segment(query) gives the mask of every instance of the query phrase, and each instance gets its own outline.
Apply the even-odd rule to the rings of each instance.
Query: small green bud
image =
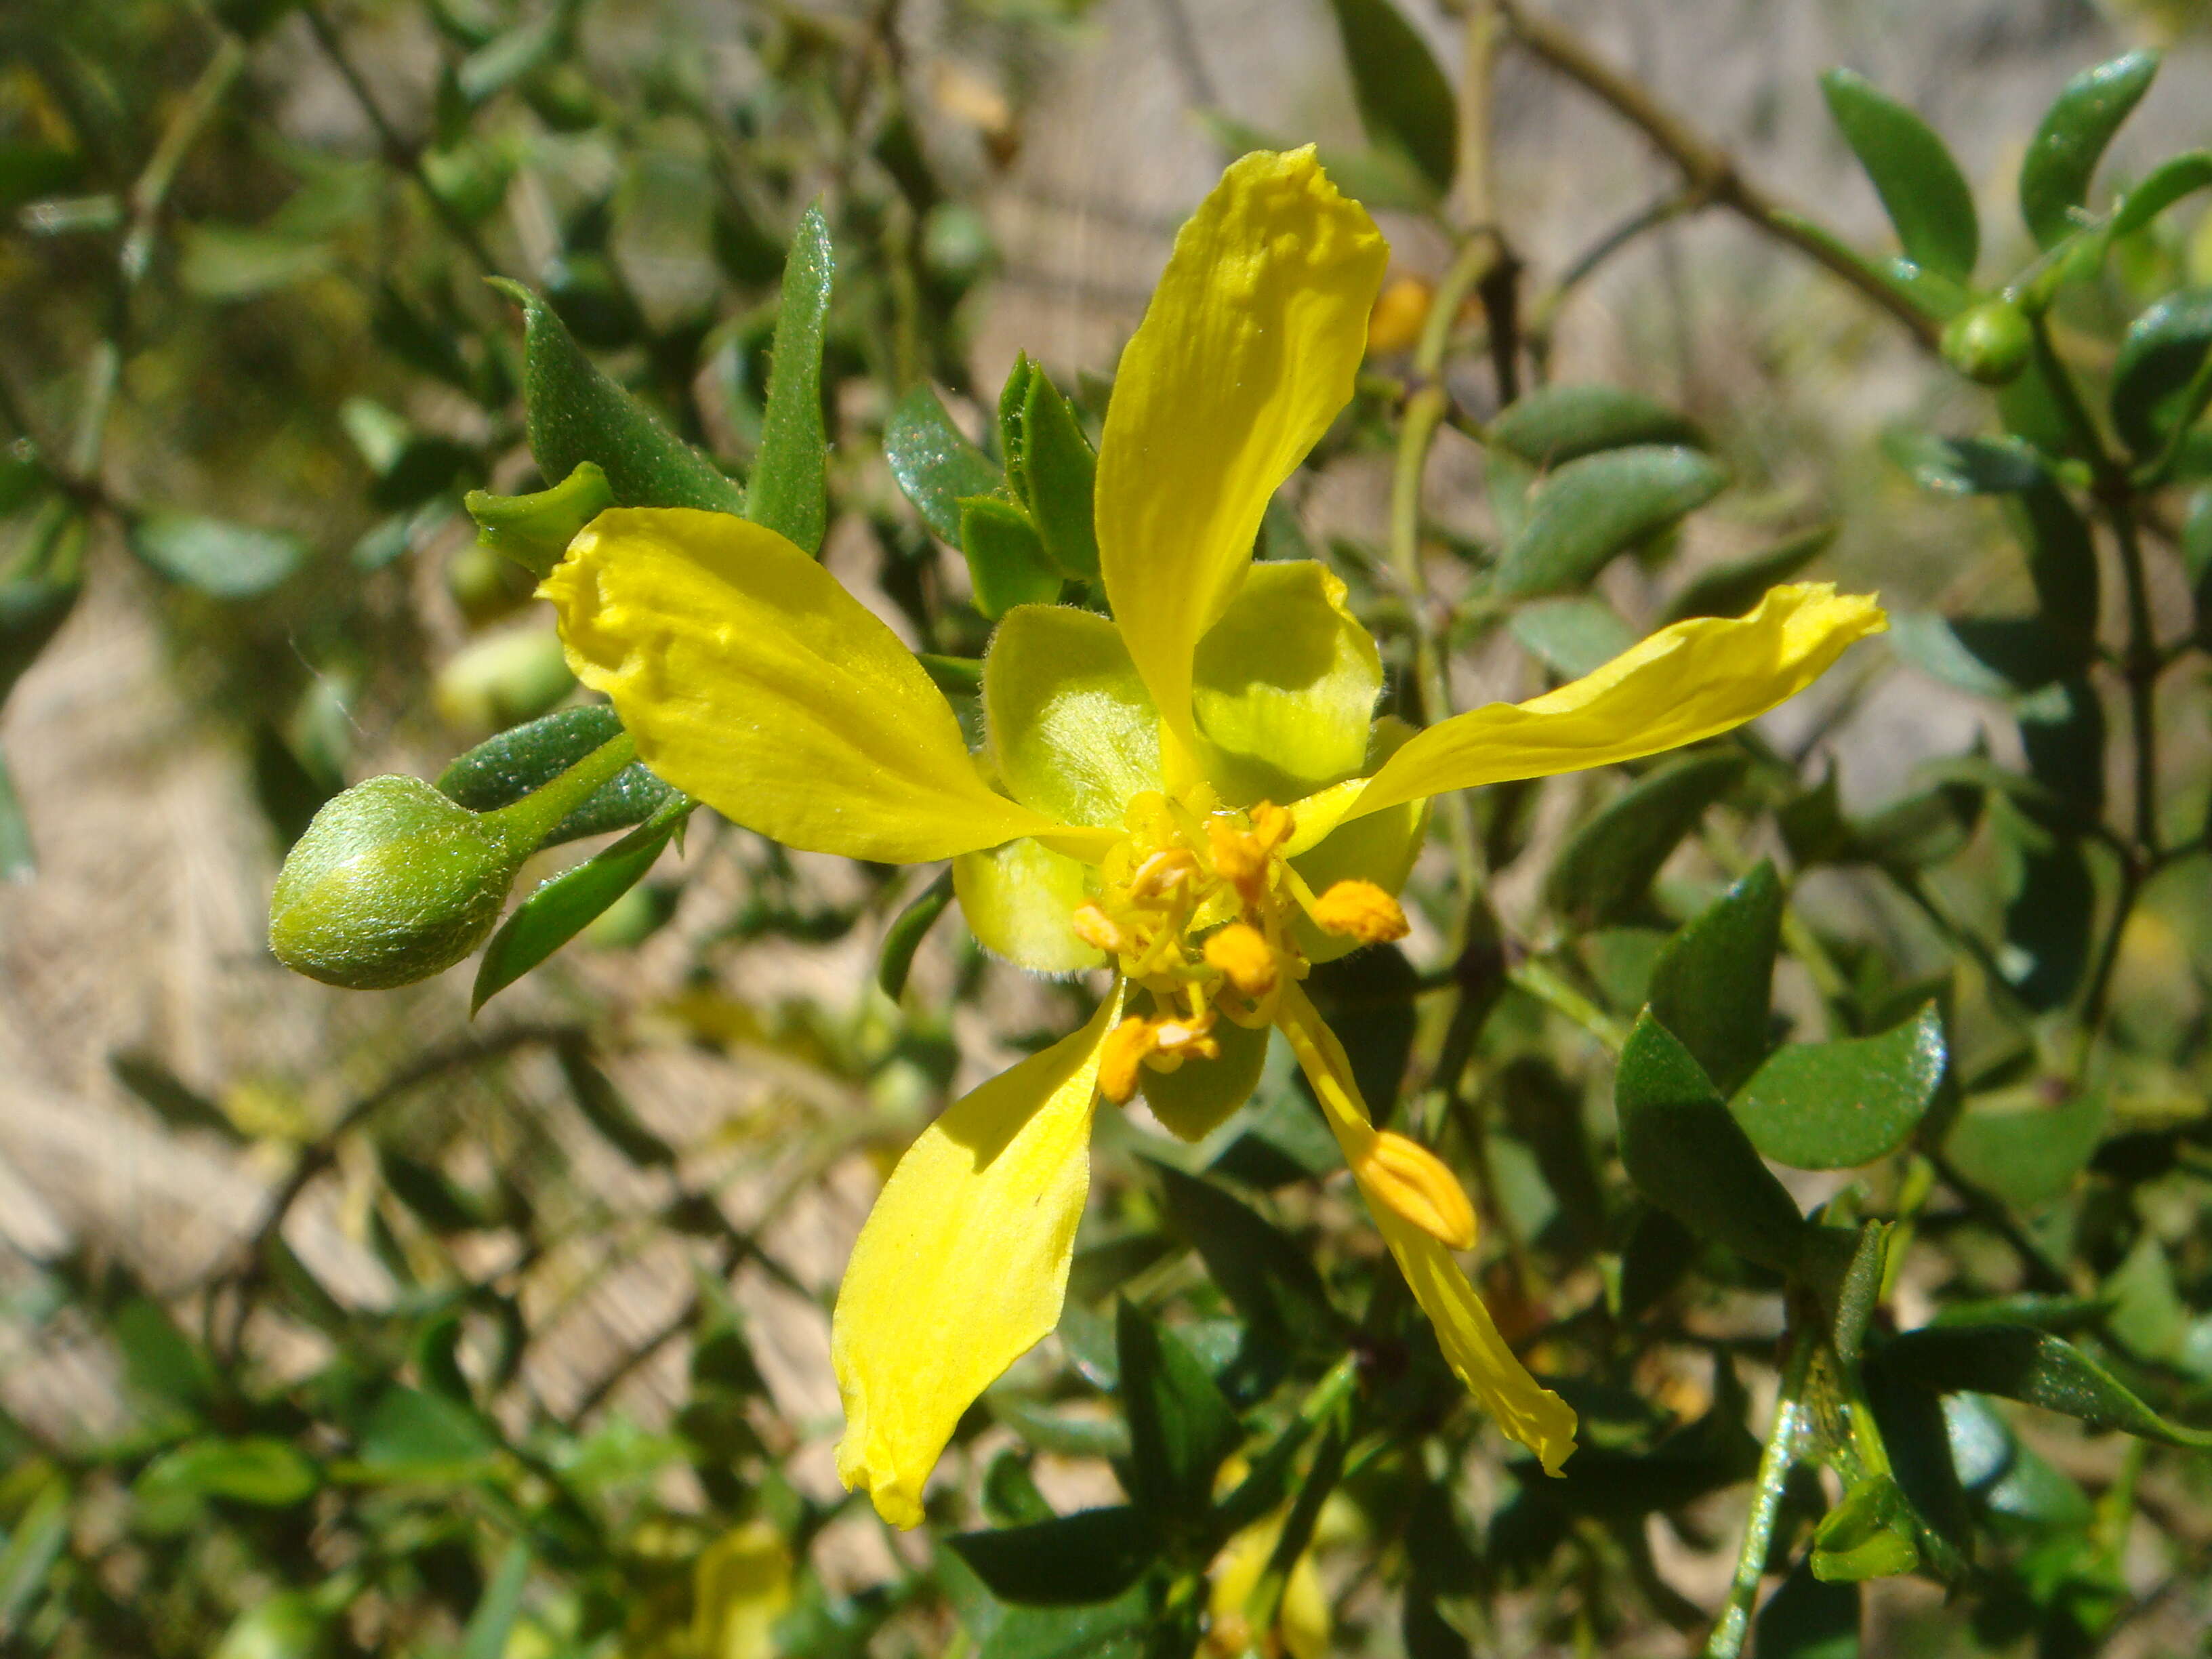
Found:
[[[481,945],[498,920],[517,870],[534,842],[517,839],[500,823],[463,808],[420,778],[389,775],[373,778],[344,791],[324,805],[286,859],[272,898],[270,942],[274,955],[292,969],[323,982],[353,989],[388,988],[427,978],[461,961]]]
[[[2008,383],[2022,372],[2033,347],[2033,333],[2027,317],[2019,307],[2004,299],[1991,299],[1960,313],[1944,328],[1941,343],[1942,353],[1952,367],[1976,382],[1994,386]]]

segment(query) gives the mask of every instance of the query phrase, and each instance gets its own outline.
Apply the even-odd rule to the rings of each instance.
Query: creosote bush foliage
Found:
[[[2148,48],[2081,66],[2007,152],[2003,219],[1906,99],[1844,68],[1811,87],[1887,222],[1878,244],[1792,205],[1603,48],[1525,0],[1328,0],[1358,143],[1204,111],[1218,179],[1181,204],[1127,334],[1101,365],[1056,364],[1040,339],[985,382],[975,348],[1009,269],[981,204],[1019,153],[1043,66],[1127,21],[1082,0],[654,9],[614,0],[134,0],[87,9],[33,0],[0,23],[0,191],[6,206],[0,697],[57,670],[81,596],[113,574],[270,826],[269,951],[265,1008],[323,1010],[287,1085],[193,1080],[145,1049],[111,1055],[114,1079],[178,1142],[216,1146],[258,1182],[206,1269],[163,1279],[97,1240],[9,1248],[10,1351],[89,1352],[112,1399],[74,1419],[0,1386],[0,1649],[72,1656],[1146,1656],[2181,1652],[2212,1618],[2212,1150],[2206,653],[2212,650],[2212,150],[2123,171],[2106,154],[2162,67]],[[1703,216],[1790,263],[1795,298],[1902,344],[1928,420],[1884,432],[1893,490],[1783,487],[1808,436],[1563,369],[1601,275]],[[1522,153],[1502,94],[1540,76],[1589,101],[1650,153],[1668,191],[1565,262],[1500,205]],[[1842,777],[1899,690],[1919,738],[1961,709],[1972,734],[1869,805]],[[34,891],[62,805],[0,774],[0,861]],[[1856,525],[1911,516],[1928,570],[1850,550]],[[568,1316],[599,1293],[658,1308],[589,1341]],[[1175,53],[1207,7],[1163,0]]]

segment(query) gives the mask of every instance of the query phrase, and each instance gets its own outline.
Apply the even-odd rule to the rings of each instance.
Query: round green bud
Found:
[[[1941,343],[1942,353],[1952,367],[1975,381],[1992,386],[2008,383],[2022,372],[2033,347],[2033,333],[2027,317],[2018,307],[2003,299],[1991,299],[1960,313],[1944,328]]]
[[[389,988],[427,978],[464,959],[487,938],[497,921],[521,860],[514,839],[499,823],[465,809],[417,777],[392,775],[373,778],[345,791],[324,805],[287,857],[272,896],[270,945],[288,968],[323,982],[353,989]]]

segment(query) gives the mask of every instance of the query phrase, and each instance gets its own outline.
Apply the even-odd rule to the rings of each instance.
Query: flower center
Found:
[[[1109,1036],[1101,1069],[1100,1089],[1118,1104],[1135,1093],[1142,1066],[1170,1073],[1189,1060],[1218,1058],[1217,1019],[1256,1030],[1273,1022],[1283,987],[1310,971],[1293,926],[1299,912],[1324,931],[1376,944],[1403,937],[1408,927],[1397,902],[1370,881],[1340,881],[1317,896],[1284,855],[1295,825],[1289,811],[1265,801],[1245,810],[1222,808],[1205,786],[1176,799],[1148,791],[1133,798],[1124,816],[1125,837],[1101,863],[1101,890],[1073,912],[1076,934],[1109,956],[1131,985],[1150,995],[1152,1014],[1129,1013]]]

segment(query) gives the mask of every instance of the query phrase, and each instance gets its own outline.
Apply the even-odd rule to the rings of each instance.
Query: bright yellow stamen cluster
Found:
[[[1310,969],[1292,932],[1292,918],[1301,910],[1325,931],[1371,943],[1401,938],[1407,929],[1397,902],[1370,881],[1339,882],[1317,897],[1283,856],[1296,826],[1289,811],[1264,801],[1247,811],[1223,810],[1204,786],[1179,799],[1147,791],[1133,799],[1124,817],[1125,838],[1102,863],[1100,892],[1075,908],[1070,922],[1077,936],[1109,957],[1130,983],[1151,994],[1154,1012],[1127,1016],[1109,1036],[1102,1058],[1100,1090],[1110,1101],[1125,1102],[1137,1091],[1143,1067],[1170,1073],[1188,1060],[1218,1058],[1219,1042],[1212,1034],[1219,1018],[1255,1030],[1272,1023],[1283,986],[1303,979]]]

